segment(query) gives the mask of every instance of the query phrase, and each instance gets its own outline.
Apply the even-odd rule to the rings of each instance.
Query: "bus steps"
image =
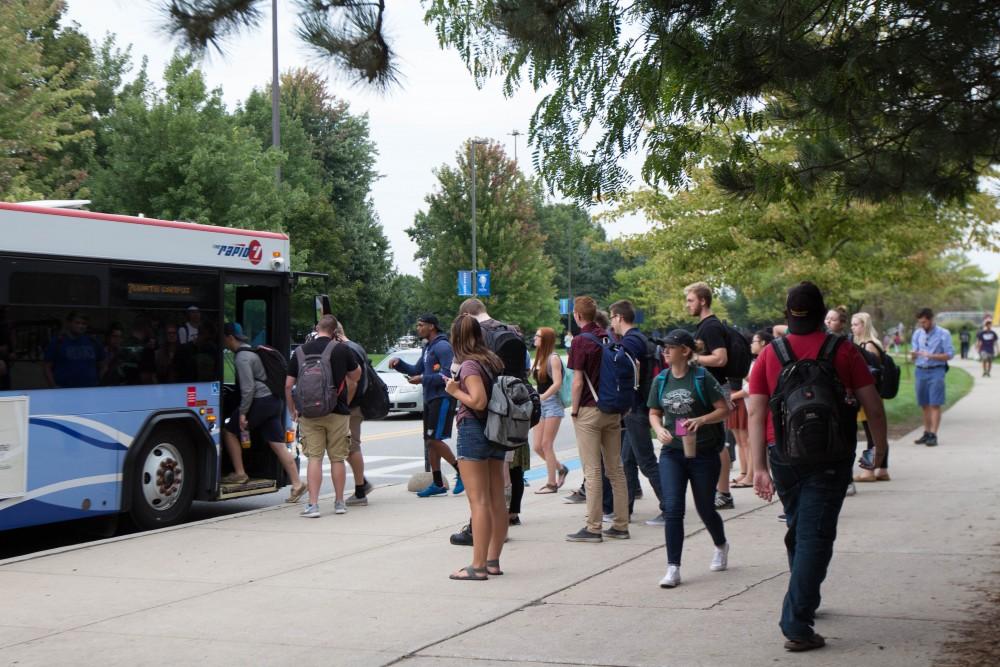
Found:
[[[264,494],[267,493],[277,492],[278,488],[276,480],[270,479],[251,479],[246,482],[241,484],[222,484],[220,488],[218,499],[220,500]]]

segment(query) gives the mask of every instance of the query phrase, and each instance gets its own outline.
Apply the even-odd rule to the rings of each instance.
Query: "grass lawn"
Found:
[[[911,363],[903,365],[898,357],[896,361],[901,364],[901,376],[899,392],[896,398],[885,402],[890,438],[898,438],[922,424],[922,412],[916,401],[914,386],[914,367]],[[946,377],[946,409],[968,393],[973,385],[973,377],[965,370],[952,366]]]
[[[374,367],[376,366],[389,355],[383,354],[368,354],[369,359]]]

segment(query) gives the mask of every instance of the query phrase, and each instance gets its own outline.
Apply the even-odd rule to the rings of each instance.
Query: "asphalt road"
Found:
[[[391,484],[406,484],[412,474],[423,471],[424,467],[423,443],[421,438],[422,422],[419,417],[406,414],[392,414],[385,420],[365,422],[362,428],[362,445],[366,461],[366,477],[376,486]],[[137,532],[126,517],[39,526],[0,533],[0,560],[123,534]],[[217,502],[195,502],[187,521],[195,521],[282,504],[288,493],[287,487],[276,493]],[[561,427],[555,443],[556,450],[574,449],[571,421],[567,417]],[[324,459],[324,479],[321,495],[332,493],[333,489],[329,473],[329,462]],[[348,466],[347,495],[353,492],[353,480]],[[304,477],[306,463],[304,457],[301,461],[300,473]],[[535,468],[545,468],[541,462],[532,461]],[[445,475],[452,475],[453,471],[445,464]],[[327,502],[327,511],[332,511],[332,505]],[[536,486],[545,482],[535,481]]]

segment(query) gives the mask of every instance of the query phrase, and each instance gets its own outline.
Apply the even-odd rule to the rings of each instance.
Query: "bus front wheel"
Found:
[[[160,428],[153,432],[143,445],[136,460],[132,486],[131,515],[140,528],[148,529],[173,525],[183,520],[191,507],[195,491],[197,470],[194,449],[188,437],[182,430],[174,428]]]

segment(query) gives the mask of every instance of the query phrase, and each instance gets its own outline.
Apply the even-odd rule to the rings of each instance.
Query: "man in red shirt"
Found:
[[[786,546],[791,573],[779,624],[786,639],[785,648],[791,651],[805,651],[825,646],[825,640],[813,630],[815,612],[820,602],[820,589],[832,556],[839,514],[852,473],[854,450],[840,462],[805,465],[789,463],[775,442],[775,432],[768,401],[776,389],[783,366],[770,344],[763,350],[754,366],[749,383],[749,431],[754,473],[754,487],[758,496],[770,502],[776,490],[787,518]],[[840,344],[833,359],[834,369],[849,398],[853,396],[865,410],[876,446],[875,465],[880,466],[888,449],[885,413],[872,376],[855,345]],[[796,359],[816,359],[827,335],[823,329],[823,320],[827,311],[822,294],[815,284],[804,282],[789,290],[786,302],[787,338]]]

